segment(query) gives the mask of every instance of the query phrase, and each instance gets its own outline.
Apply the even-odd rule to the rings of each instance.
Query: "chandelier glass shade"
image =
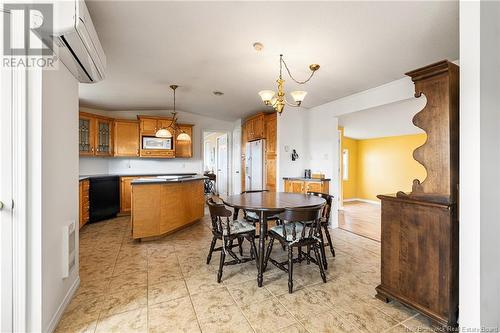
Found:
[[[173,136],[171,132],[166,128],[161,128],[156,132],[155,136],[159,138],[171,138]]]
[[[177,136],[177,140],[180,141],[190,141],[191,139],[191,137],[187,134],[188,133],[182,132]]]
[[[293,102],[289,102],[285,97],[284,82],[285,82],[282,77],[282,70],[284,66],[288,74],[292,80],[298,84],[302,85],[306,83],[311,79],[314,74],[320,67],[318,64],[312,64],[308,67],[311,71],[309,78],[303,81],[298,81],[292,76],[290,71],[286,63],[283,58],[283,55],[280,55],[280,71],[278,80],[276,81],[278,85],[277,93],[272,90],[263,90],[258,93],[265,105],[273,107],[277,112],[281,114],[283,112],[285,105],[293,107],[298,107],[301,105],[307,94],[307,91],[295,91],[289,92],[293,99]]]
[[[173,137],[172,130],[177,133],[178,133],[177,138],[178,141],[190,141],[191,137],[183,130],[179,126],[177,122],[176,101],[176,89],[179,87],[176,85],[172,85],[169,87],[173,90],[174,100],[174,111],[172,112],[173,116],[171,122],[168,127],[163,127],[157,130],[154,137],[163,138],[169,138]]]

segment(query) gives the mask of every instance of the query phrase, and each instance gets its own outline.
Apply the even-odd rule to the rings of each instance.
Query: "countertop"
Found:
[[[136,179],[131,182],[132,185],[157,184],[168,183],[189,182],[189,181],[202,180],[207,179],[208,177],[201,175],[186,175],[173,178],[162,178],[162,176],[166,176],[169,177],[167,175],[164,175],[153,178],[142,178]]]
[[[121,174],[102,174],[84,175],[80,175],[79,177],[79,181],[85,180],[86,179],[102,177],[117,177],[115,176],[122,177],[143,177],[141,176],[147,177],[152,176],[150,177],[165,176],[174,176],[172,175],[179,176],[194,176],[198,174],[194,173],[158,173],[154,174],[140,173],[132,174],[125,173]]]
[[[329,178],[322,178],[324,179],[317,178],[313,178],[295,177],[283,177],[284,180],[289,180],[306,181],[331,181],[331,179]]]

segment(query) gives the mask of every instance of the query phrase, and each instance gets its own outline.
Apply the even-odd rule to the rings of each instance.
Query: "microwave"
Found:
[[[143,137],[142,140],[142,149],[161,150],[171,150],[173,149],[172,142],[172,138],[167,138],[147,137]]]

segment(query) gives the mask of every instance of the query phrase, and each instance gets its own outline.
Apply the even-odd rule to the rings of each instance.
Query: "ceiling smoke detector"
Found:
[[[220,91],[213,91],[213,94],[216,96],[220,96],[224,95],[224,93]]]
[[[264,47],[264,45],[263,44],[259,42],[255,42],[254,44],[253,42],[253,48],[257,51],[261,51]]]

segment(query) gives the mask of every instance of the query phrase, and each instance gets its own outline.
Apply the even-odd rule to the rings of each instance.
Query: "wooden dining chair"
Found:
[[[217,277],[217,282],[220,283],[223,271],[223,266],[238,264],[254,260],[257,255],[255,240],[255,227],[246,221],[242,220],[233,220],[229,218],[234,214],[222,204],[217,203],[210,197],[206,202],[209,208],[211,217],[213,238],[211,243],[207,260],[209,265],[213,251],[220,251],[221,255]],[[250,257],[243,257],[242,254],[241,242],[246,239],[250,242],[251,248]],[[240,258],[235,254],[232,249],[238,245],[240,249]],[[217,240],[222,240],[222,246],[215,248]],[[226,254],[233,258],[233,260],[225,262]],[[238,240],[238,244],[233,244],[234,240]]]
[[[329,230],[329,224],[330,214],[331,210],[334,196],[324,193],[311,191],[307,191],[308,194],[317,196],[325,199],[326,203],[322,210],[321,215],[321,224],[320,235],[323,246],[322,252],[323,262],[326,270],[327,268],[327,262],[324,247],[329,246],[332,256],[335,257],[335,251]],[[324,237],[326,235],[327,243],[324,242]]]
[[[303,208],[289,208],[280,214],[280,219],[283,223],[270,229],[269,234],[270,240],[266,252],[264,263],[264,270],[269,260],[278,268],[288,273],[288,285],[289,293],[293,293],[293,264],[303,261],[299,258],[293,258],[293,248],[307,247],[314,251],[314,258],[310,257],[309,253],[303,253],[307,258],[307,262],[313,262],[319,266],[321,278],[326,284],[326,277],[325,275],[320,252],[322,245],[319,236],[321,225],[321,214],[324,204],[318,206]],[[279,262],[270,257],[275,239],[277,239],[288,252],[288,260],[283,262]]]

